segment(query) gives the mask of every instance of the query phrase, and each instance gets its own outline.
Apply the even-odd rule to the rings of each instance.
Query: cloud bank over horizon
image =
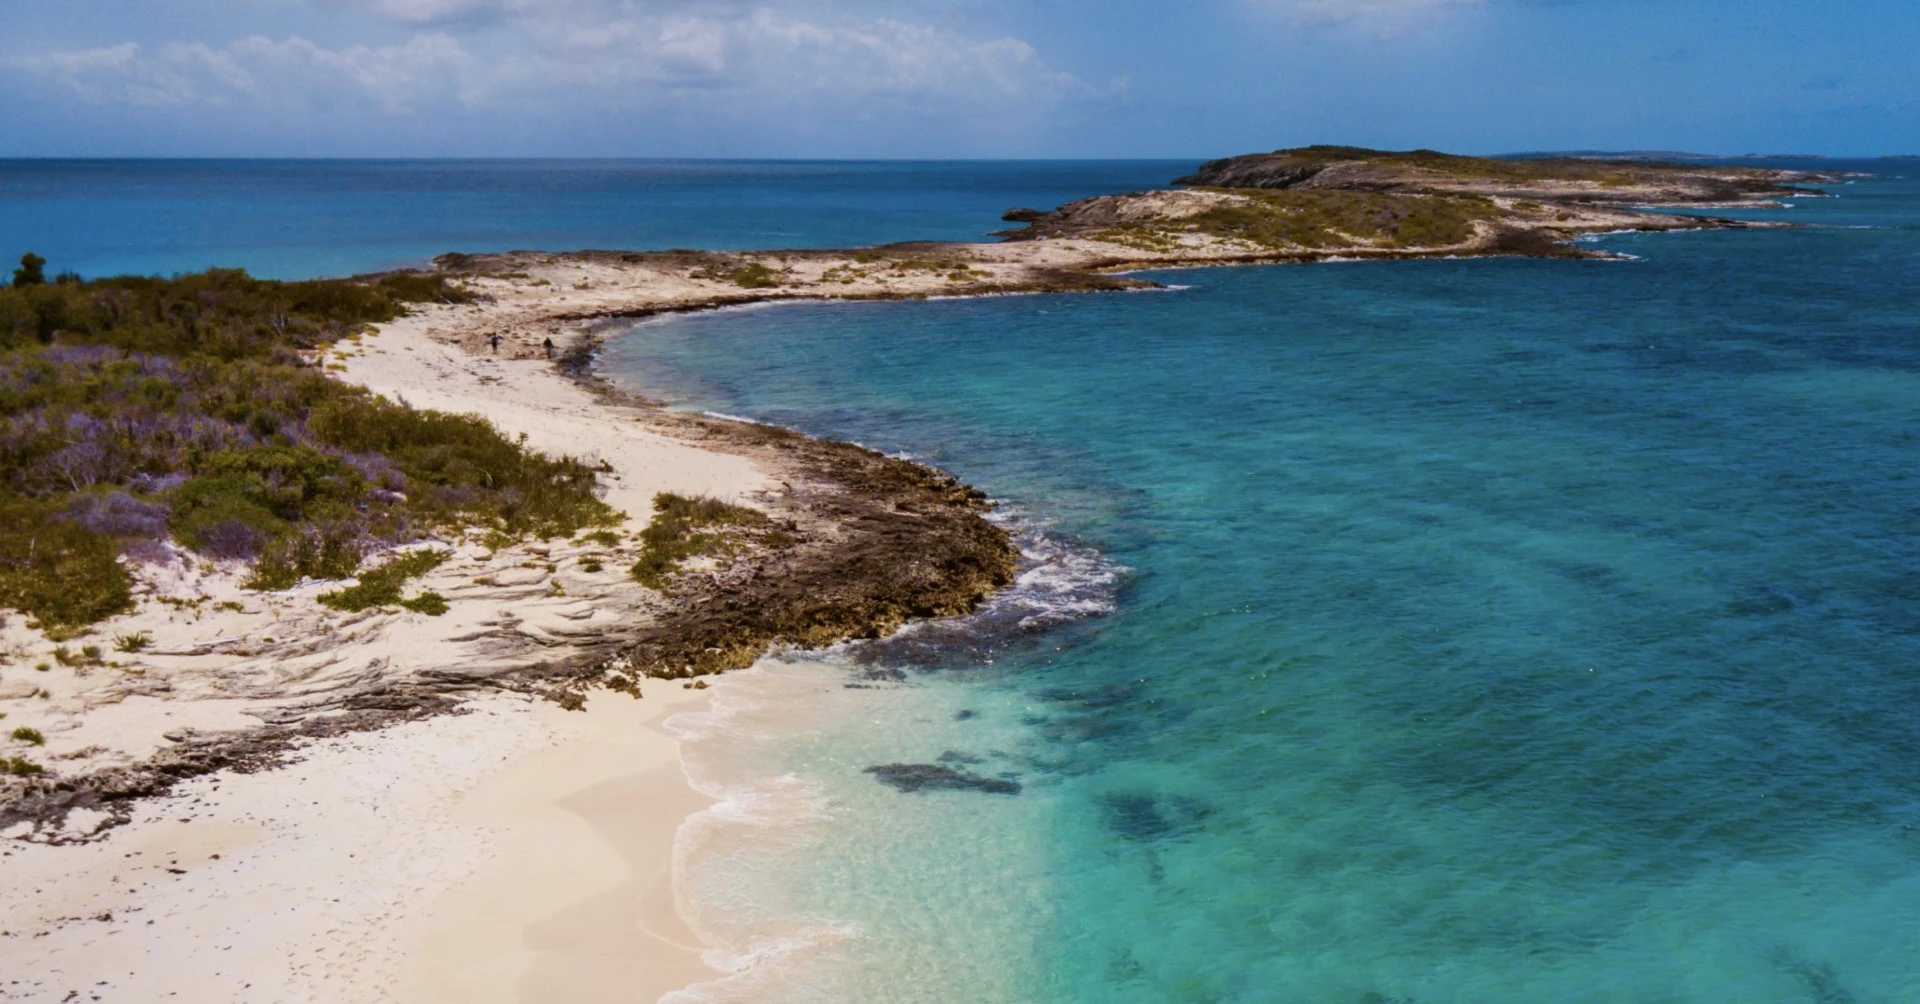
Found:
[[[1812,41],[1768,24],[1764,8],[1787,0],[1696,0],[1660,7],[1631,0],[1212,0],[1174,7],[1137,3],[891,0],[200,0],[74,0],[60,11],[23,8],[0,50],[0,79],[25,99],[0,112],[0,154],[832,156],[1195,156],[1321,140],[1471,150],[1607,146],[1884,152],[1915,147],[1920,81],[1893,54],[1888,27],[1920,28],[1920,13],[1868,0]],[[1693,38],[1682,48],[1649,39]]]
[[[766,8],[734,13],[689,4],[575,3],[558,5],[567,18],[523,0],[331,0],[322,7],[362,8],[384,18],[425,28],[399,43],[328,46],[299,35],[242,37],[217,44],[168,42],[150,46],[131,41],[76,50],[6,57],[6,66],[87,102],[159,107],[248,105],[287,111],[307,110],[325,102],[357,102],[392,113],[455,106],[473,111],[536,108],[567,98],[613,108],[643,107],[675,92],[740,93],[760,101],[797,102],[855,98],[951,101],[988,106],[1100,96],[1102,89],[1044,65],[1030,44],[1013,37],[977,38],[893,19],[810,21]],[[512,44],[481,32],[504,25]]]

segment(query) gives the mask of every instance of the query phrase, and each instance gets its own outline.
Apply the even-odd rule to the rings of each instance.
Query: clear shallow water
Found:
[[[1465,261],[1206,270],[1163,275],[1179,292],[769,308],[650,321],[607,348],[607,369],[675,401],[914,453],[1016,503],[1032,547],[1053,547],[1025,591],[1036,609],[1112,613],[1022,630],[1020,614],[829,658],[776,664],[721,684],[714,720],[686,723],[695,782],[730,799],[682,849],[696,922],[747,975],[688,992],[683,1000],[749,999],[763,981],[795,1001],[1906,1001],[1920,999],[1920,550],[1914,471],[1920,414],[1920,185],[1901,179],[1864,182],[1781,215],[1869,228],[1612,237],[1637,263]],[[1019,795],[895,792],[863,768],[954,753],[1024,785]]]
[[[271,279],[354,274],[419,264],[449,251],[702,248],[709,249],[844,247],[905,240],[974,240],[1004,227],[999,214],[1015,205],[1045,208],[1092,195],[1160,186],[1193,166],[1190,162],[800,162],[786,161],[114,161],[0,160],[0,254],[8,263],[30,249],[49,259],[51,271],[75,270],[85,276],[170,273],[236,266]]]

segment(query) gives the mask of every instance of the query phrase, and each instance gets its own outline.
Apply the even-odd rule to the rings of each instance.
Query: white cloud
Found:
[[[8,65],[67,87],[89,100],[146,106],[245,105],[298,108],[345,98],[362,101],[392,112],[403,112],[422,104],[461,99],[476,62],[453,38],[442,34],[419,34],[403,45],[376,48],[361,46],[330,50],[298,36],[279,42],[255,35],[216,48],[201,43],[161,45],[149,52],[135,43],[11,60]]]
[[[540,0],[316,0],[324,7],[361,9],[383,18],[409,24],[418,25],[486,21],[517,14],[532,13],[541,9]],[[549,2],[548,7],[563,6]]]
[[[1424,26],[1464,10],[1483,6],[1486,0],[1250,0],[1258,6],[1281,9],[1304,23],[1312,25],[1348,25],[1385,34],[1398,34]]]
[[[392,20],[441,26],[417,32],[401,45],[326,47],[303,38],[250,37],[215,46],[196,42],[144,48],[134,43],[15,59],[9,65],[97,101],[150,105],[254,105],[295,108],[352,101],[397,113],[448,105],[470,108],[616,107],[660,104],[691,92],[735,92],[738,103],[828,105],[877,98],[944,104],[1029,105],[1102,92],[1045,65],[1031,46],[1017,38],[976,38],[891,19],[820,21],[793,17],[768,9],[746,11],[714,4],[635,3],[630,0],[560,0],[531,17],[532,0],[327,0],[357,5]],[[453,22],[463,18],[511,22],[505,31],[463,31]]]

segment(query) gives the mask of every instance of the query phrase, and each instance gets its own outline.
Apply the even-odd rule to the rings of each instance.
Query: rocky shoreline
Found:
[[[989,506],[980,492],[935,469],[847,443],[823,440],[768,426],[670,412],[613,389],[578,364],[594,342],[583,335],[570,358],[574,378],[590,384],[606,406],[699,448],[740,455],[784,483],[785,491],[765,497],[763,507],[782,529],[777,546],[758,545],[713,567],[678,574],[665,601],[648,616],[597,626],[555,644],[528,644],[524,636],[500,631],[492,642],[521,651],[496,653],[506,665],[475,672],[455,667],[379,681],[332,695],[314,714],[249,730],[206,734],[184,731],[144,762],[85,773],[19,780],[0,811],[0,832],[58,842],[91,840],[127,819],[134,800],[163,794],[182,780],[218,771],[250,773],[278,766],[314,740],[373,730],[437,715],[462,713],[464,700],[488,690],[520,691],[578,709],[593,688],[623,691],[639,697],[641,679],[685,680],[748,666],[775,646],[822,647],[846,640],[880,637],[913,620],[965,614],[1012,579],[1018,552],[1006,531],[983,518]],[[65,826],[73,812],[96,814],[82,831]]]

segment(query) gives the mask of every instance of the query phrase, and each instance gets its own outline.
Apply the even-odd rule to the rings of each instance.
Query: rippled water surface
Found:
[[[1188,161],[888,162],[525,160],[270,161],[266,160],[0,160],[0,253],[8,263],[30,249],[49,259],[49,270],[74,270],[88,277],[239,267],[272,279],[343,275],[418,265],[441,253],[598,248],[627,250],[845,247],[904,240],[974,240],[1005,226],[999,215],[1010,206],[1043,207],[1096,194],[1159,186],[1193,166]]]
[[[1607,237],[1634,262],[1450,261],[1230,269],[1159,274],[1172,292],[762,308],[647,322],[606,349],[607,370],[679,404],[766,419],[928,459],[1003,498],[1031,553],[1026,583],[982,624],[937,626],[877,648],[770,664],[722,685],[713,714],[683,722],[694,779],[726,801],[682,842],[683,892],[737,978],[686,992],[684,1000],[744,999],[777,984],[787,999],[824,1001],[1655,1002],[1920,1001],[1920,184],[1882,177],[1773,215],[1820,229]],[[1020,792],[896,790],[867,767],[942,763],[970,777],[1016,781]]]

